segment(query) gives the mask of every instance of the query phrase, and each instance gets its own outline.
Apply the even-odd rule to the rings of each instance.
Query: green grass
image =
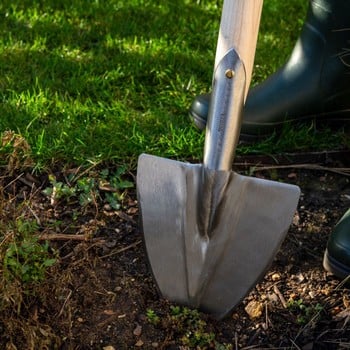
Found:
[[[0,8],[0,132],[11,129],[26,139],[32,149],[32,156],[39,168],[57,163],[72,164],[107,161],[134,165],[138,155],[143,152],[181,159],[190,158],[201,159],[204,135],[197,132],[188,121],[187,112],[193,98],[198,94],[207,91],[210,87],[217,34],[221,10],[219,2],[212,0],[130,0],[126,1],[112,0],[2,0]],[[271,0],[265,2],[257,52],[253,84],[263,80],[286,60],[294,44],[303,21],[307,4],[304,0],[283,1]],[[276,151],[290,150],[291,144],[287,141],[280,144]],[[311,130],[308,147],[318,147]],[[269,143],[252,147],[252,151],[269,149]],[[238,152],[251,152],[248,147]],[[271,140],[270,145],[276,145],[276,140]]]

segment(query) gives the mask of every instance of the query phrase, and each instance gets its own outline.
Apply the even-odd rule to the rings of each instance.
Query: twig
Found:
[[[350,176],[350,168],[335,168],[327,167],[315,164],[302,164],[280,165],[261,165],[249,163],[236,163],[233,165],[244,166],[252,166],[251,172],[264,171],[268,170],[281,169],[298,169],[315,170],[319,170],[331,172],[342,175],[346,176]]]
[[[116,213],[119,218],[125,221],[127,221],[133,224],[136,224],[136,221],[130,216],[122,211],[117,211]]]
[[[274,291],[275,293],[279,298],[282,304],[285,309],[288,307],[287,303],[284,297],[278,288],[277,285],[274,285]]]
[[[266,330],[264,327],[265,332],[270,326],[273,328],[273,324],[270,318],[269,319],[268,310],[268,304],[266,301],[265,306],[265,318]]]
[[[110,253],[106,255],[100,257],[101,259],[109,257],[115,255],[119,254],[127,250],[134,248],[143,242],[141,241],[143,240],[139,240],[127,246],[115,251],[113,251]]]
[[[294,342],[291,338],[290,340],[292,343],[294,347],[295,345],[296,349],[301,350],[301,349],[295,342],[295,340]]]
[[[23,173],[22,173],[19,175],[5,186],[3,189],[4,190],[8,187],[9,187],[18,180],[25,174]]]
[[[64,308],[72,294],[72,290],[69,290],[69,292],[61,308],[59,314],[58,312],[58,317],[60,317],[63,312]]]
[[[235,334],[235,350],[238,350],[239,349],[238,344],[238,335],[236,331]]]
[[[26,205],[29,210],[35,218],[38,225],[39,226],[41,226],[41,222],[39,217],[38,216],[32,209],[29,205]]]
[[[27,187],[33,188],[35,184],[34,182],[28,180],[22,176],[18,179],[18,180],[23,183],[23,184],[29,186]]]
[[[49,233],[47,234],[43,234],[39,236],[39,240],[47,240],[51,241],[56,240],[65,240],[84,241],[88,241],[92,239],[88,236],[84,234],[72,235],[74,234],[63,234]]]
[[[90,170],[94,168],[100,164],[101,162],[99,161],[95,163],[94,163],[89,167],[83,171],[79,174],[78,175],[78,171],[79,171],[81,167],[80,166],[76,172],[76,174],[74,174],[74,179],[72,181],[76,182],[77,180],[89,172],[90,172]]]

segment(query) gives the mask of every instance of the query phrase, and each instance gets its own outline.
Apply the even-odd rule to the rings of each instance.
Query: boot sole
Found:
[[[324,267],[326,271],[330,272],[336,276],[342,279],[347,279],[350,275],[350,268],[347,266],[341,263],[329,254],[327,248],[324,255],[323,263],[323,267]]]

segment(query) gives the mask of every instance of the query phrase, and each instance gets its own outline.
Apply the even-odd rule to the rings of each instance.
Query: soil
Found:
[[[134,187],[124,192],[121,209],[115,210],[104,200],[103,193],[111,190],[108,186],[100,189],[100,194],[87,206],[82,207],[77,200],[68,199],[52,200],[41,192],[50,184],[47,175],[35,176],[25,172],[3,176],[2,180],[6,198],[16,198],[18,205],[29,199],[30,211],[40,225],[40,239],[47,239],[52,250],[58,252],[57,263],[49,269],[47,279],[36,289],[39,293],[24,296],[21,313],[6,312],[0,321],[0,349],[192,349],[335,349],[350,348],[350,292],[341,281],[323,269],[322,262],[328,238],[338,220],[350,206],[349,153],[343,151],[276,157],[245,157],[238,159],[234,169],[239,172],[300,185],[302,193],[298,208],[287,236],[264,278],[224,320],[216,320],[208,315],[174,305],[160,296],[150,271],[140,229],[138,205]],[[55,177],[67,183],[67,173],[56,172]]]

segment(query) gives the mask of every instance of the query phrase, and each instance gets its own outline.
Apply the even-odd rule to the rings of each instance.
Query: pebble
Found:
[[[278,297],[277,294],[273,293],[269,293],[268,296],[269,301],[275,303],[279,302],[278,301]]]
[[[263,310],[263,304],[259,302],[255,301],[250,301],[245,308],[246,313],[248,314],[251,319],[259,318],[262,314]]]
[[[145,343],[141,340],[138,340],[135,345],[137,347],[142,347],[144,344]]]
[[[271,276],[272,280],[272,281],[276,282],[274,281],[279,281],[281,279],[281,275],[279,273],[275,273]]]
[[[139,325],[137,325],[133,332],[134,335],[136,336],[140,336],[142,332],[142,327]]]

